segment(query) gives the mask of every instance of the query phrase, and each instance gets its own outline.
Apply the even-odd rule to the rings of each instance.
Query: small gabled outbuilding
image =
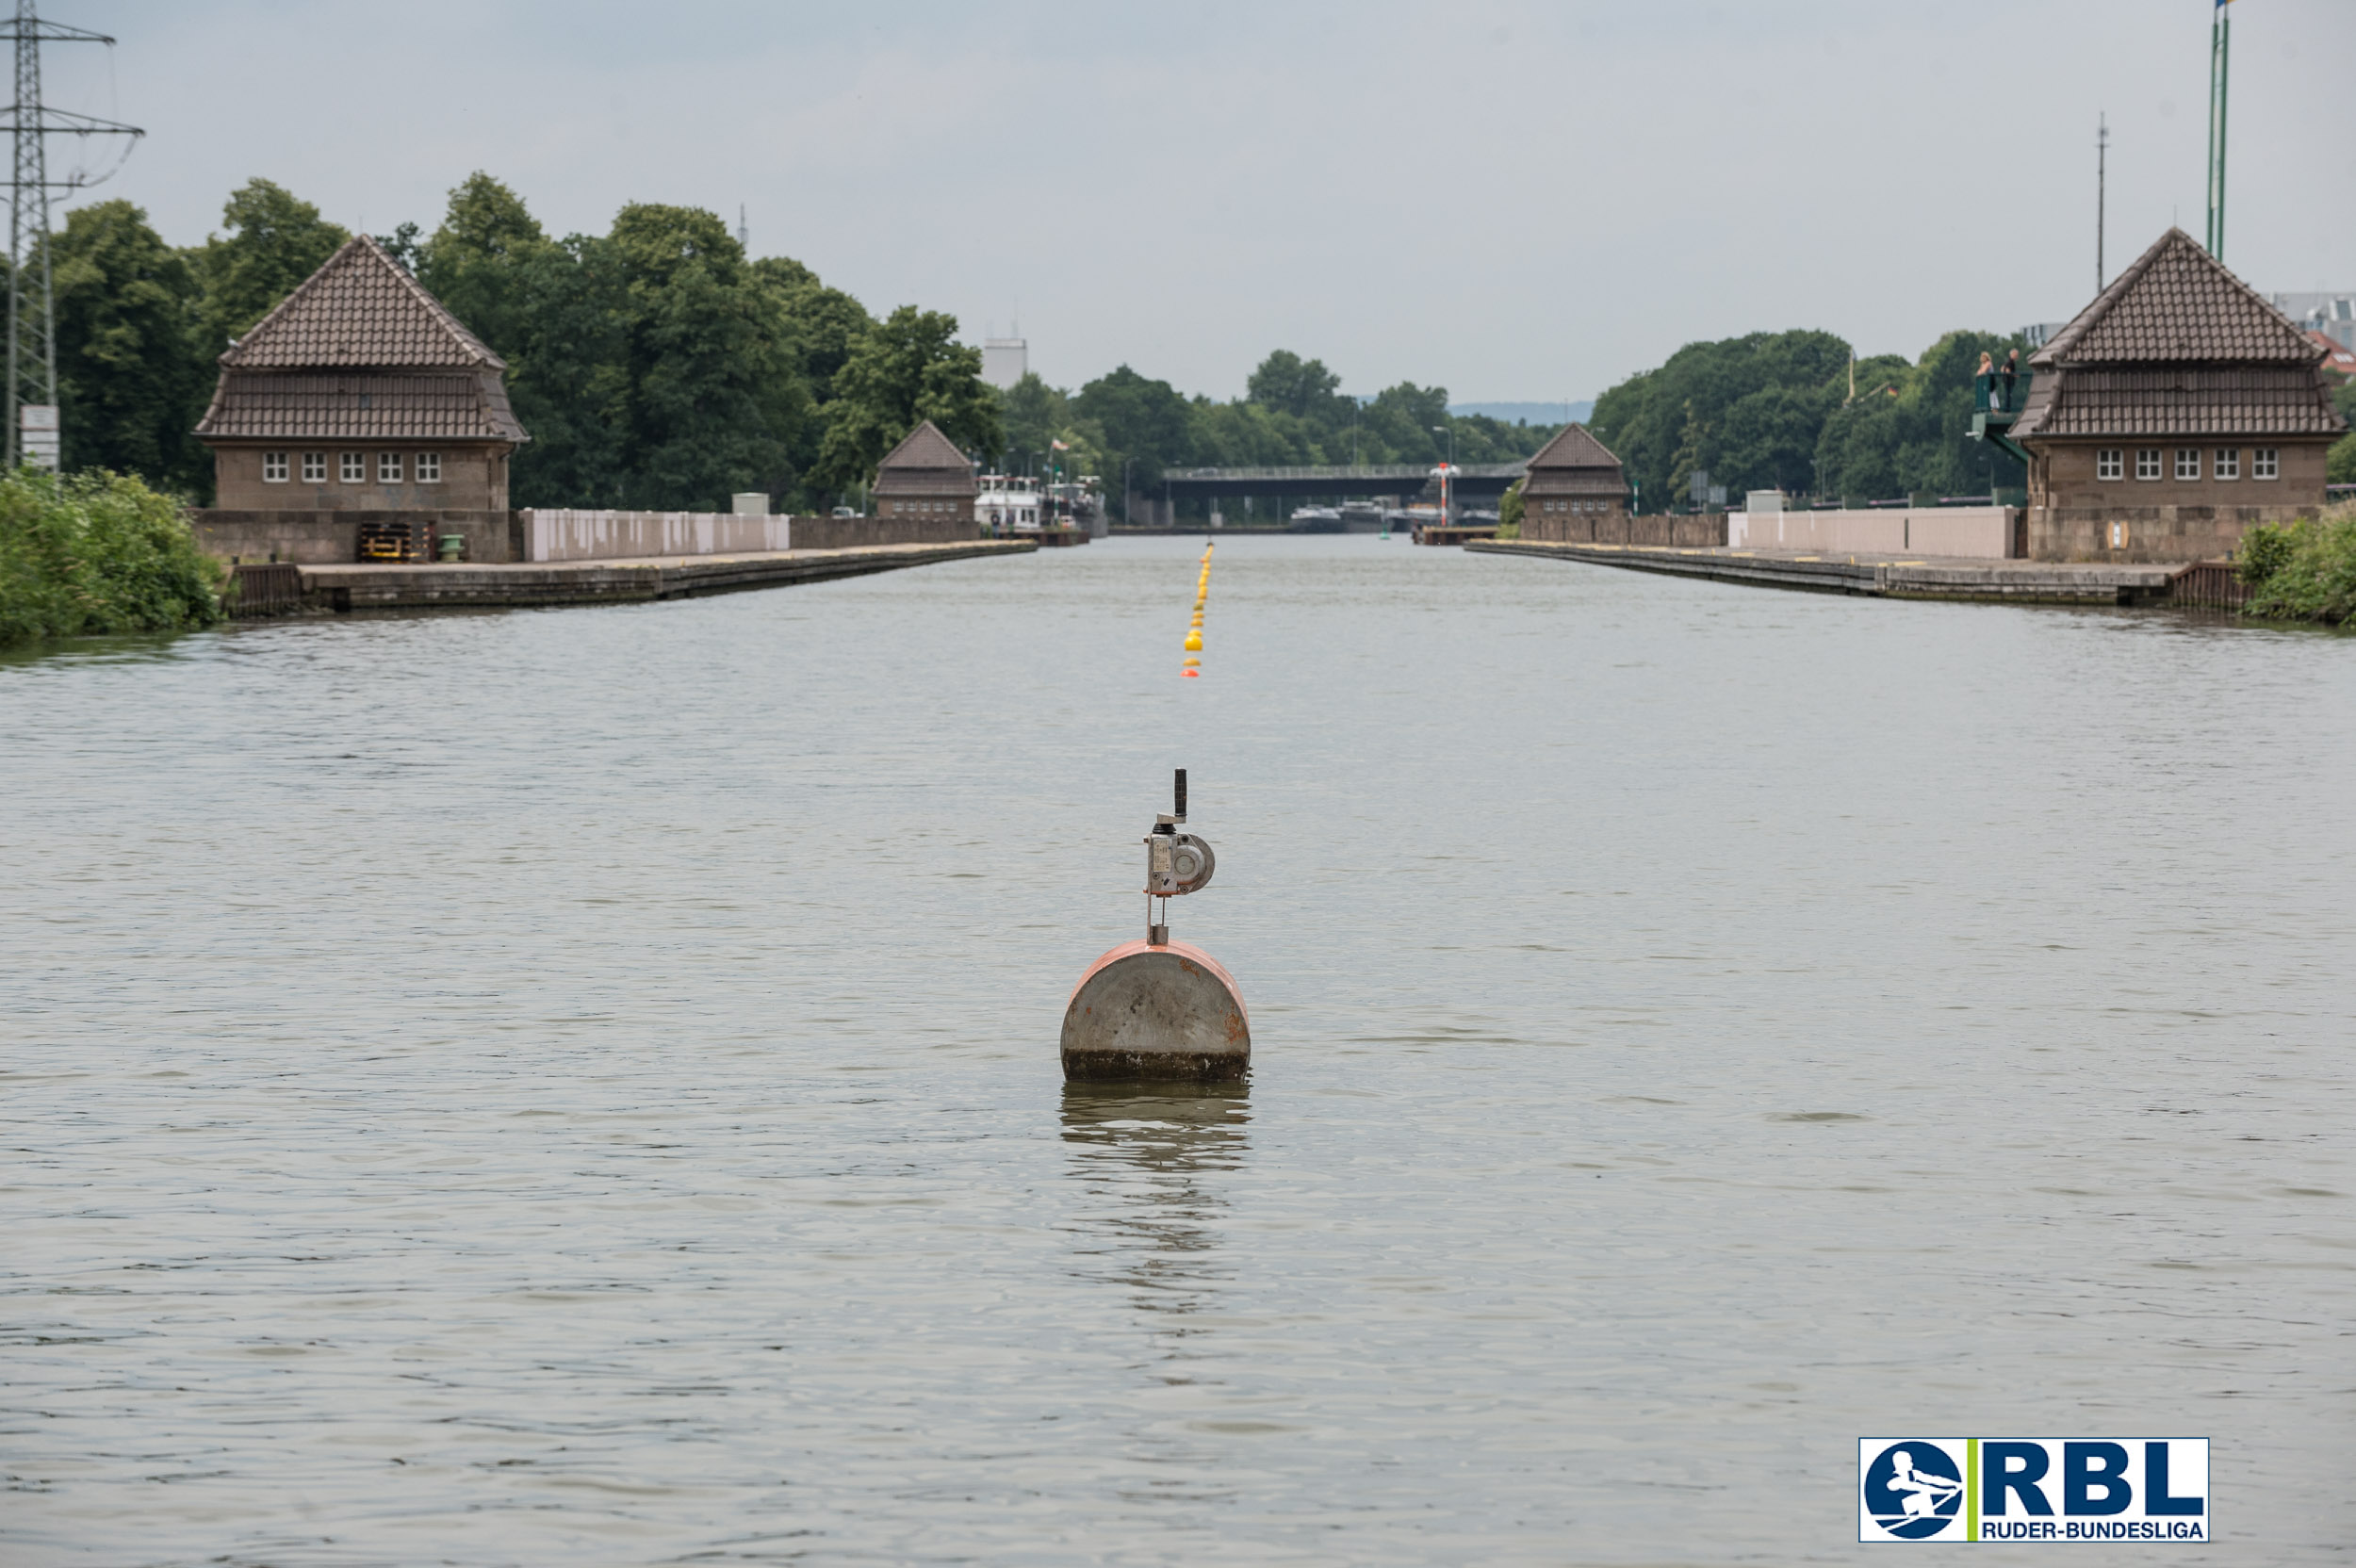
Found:
[[[1522,538],[1537,541],[1574,542],[1619,541],[1626,537],[1628,488],[1623,466],[1617,458],[1581,424],[1573,423],[1563,429],[1529,459],[1523,482]]]
[[[513,413],[503,383],[504,361],[459,322],[372,238],[361,235],[348,243],[224,352],[213,402],[194,433],[216,455],[216,509],[237,512],[503,513],[508,506],[508,462],[515,449],[529,438]]]
[[[2326,351],[2180,229],[2171,228],[2030,359],[2033,384],[2009,434],[2028,454],[2028,554],[2038,560],[2188,561],[2230,556],[2250,526],[2314,514],[2325,501],[2326,450],[2346,430],[2319,370]]]
[[[979,537],[975,508],[977,487],[973,465],[929,418],[921,422],[880,461],[871,498],[875,516],[886,526],[885,538],[918,537],[928,541]]]

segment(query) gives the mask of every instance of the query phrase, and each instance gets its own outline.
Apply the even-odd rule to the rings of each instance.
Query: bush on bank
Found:
[[[2342,626],[2356,616],[2356,508],[2343,507],[2327,512],[2322,517],[2255,527],[2245,535],[2237,559],[2239,576],[2252,589],[2244,613],[2273,618],[2309,620]]]
[[[224,568],[201,551],[176,500],[133,478],[97,469],[66,477],[27,466],[0,476],[0,646],[45,638],[171,630],[212,625],[221,615]]]

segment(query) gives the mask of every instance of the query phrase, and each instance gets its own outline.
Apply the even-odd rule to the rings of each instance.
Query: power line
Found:
[[[0,127],[13,135],[13,152],[8,251],[8,286],[5,383],[6,446],[8,467],[27,462],[53,468],[57,466],[59,442],[54,304],[49,220],[49,192],[99,183],[79,171],[60,182],[47,179],[45,147],[48,135],[123,135],[135,139],[145,135],[139,127],[48,107],[41,101],[40,45],[44,41],[92,41],[113,46],[113,37],[38,18],[35,0],[17,0],[15,19],[0,35],[15,44],[15,99]],[[39,276],[33,276],[36,252]]]

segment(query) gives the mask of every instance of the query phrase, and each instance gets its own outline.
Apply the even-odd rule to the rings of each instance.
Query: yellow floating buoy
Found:
[[[1185,650],[1190,652],[1200,652],[1203,645],[1202,634],[1199,630],[1190,630],[1184,643]]]
[[[1182,664],[1186,667],[1199,667],[1201,661],[1197,658],[1189,656],[1182,661]]]

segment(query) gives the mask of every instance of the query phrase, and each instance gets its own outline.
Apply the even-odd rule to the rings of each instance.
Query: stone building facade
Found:
[[[215,454],[216,506],[197,518],[199,536],[219,552],[325,563],[354,560],[363,530],[397,531],[418,542],[450,531],[466,537],[471,560],[510,560],[509,459],[528,436],[512,411],[503,383],[504,361],[461,324],[370,237],[352,238],[219,359],[221,373],[210,407],[195,433]]]
[[[2230,556],[2248,527],[2313,514],[2324,503],[2326,450],[2346,430],[2319,370],[2325,350],[2182,231],[2172,228],[2030,359],[2034,381],[2010,437],[2028,452],[2027,554],[2040,560],[2182,562]]]
[[[1628,540],[1627,504],[1628,491],[1622,465],[1583,425],[1569,424],[1529,460],[1523,485],[1522,538],[1535,541],[1619,543]]]
[[[886,542],[939,542],[980,537],[975,508],[977,489],[973,464],[929,420],[923,421],[881,460],[871,497],[871,509]]]

